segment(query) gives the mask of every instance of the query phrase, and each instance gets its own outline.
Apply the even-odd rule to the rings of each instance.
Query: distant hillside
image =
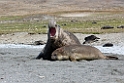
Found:
[[[124,0],[1,0],[0,3],[0,16],[9,15],[24,15],[28,14],[45,13],[61,12],[63,11],[124,11]]]

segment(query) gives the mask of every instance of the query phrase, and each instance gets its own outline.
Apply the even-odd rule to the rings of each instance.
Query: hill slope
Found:
[[[0,16],[15,15],[24,15],[28,14],[45,13],[49,13],[65,11],[124,11],[124,0],[1,0],[0,3]]]

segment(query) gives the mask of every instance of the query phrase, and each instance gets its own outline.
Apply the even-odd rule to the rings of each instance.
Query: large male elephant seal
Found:
[[[115,60],[119,58],[112,56],[104,56],[101,52],[101,51],[96,48],[91,46],[81,45],[67,45],[69,46],[64,46],[55,50],[52,54],[51,59],[54,60],[69,60],[73,61],[84,60],[88,60],[103,59],[114,59]]]
[[[51,57],[52,52],[58,48],[63,47],[61,46],[72,45],[81,45],[81,44],[77,38],[73,33],[66,31],[65,32],[62,28],[61,29],[59,25],[57,25],[55,21],[50,21],[48,25],[48,37],[47,44],[46,45],[42,51],[37,57],[36,59],[41,59],[39,58],[48,59],[48,60],[52,58]]]

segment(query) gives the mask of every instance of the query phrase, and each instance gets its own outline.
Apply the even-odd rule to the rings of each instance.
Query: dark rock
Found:
[[[97,22],[95,21],[93,21],[92,24],[97,24]]]
[[[71,22],[79,22],[76,20],[71,20]]]
[[[104,47],[112,47],[114,45],[111,43],[107,43],[102,46]]]
[[[100,29],[113,29],[115,27],[111,26],[104,26]]]
[[[43,41],[39,40],[40,41],[36,41],[35,40],[34,45],[42,45],[47,44]]]
[[[45,28],[48,26],[46,25],[41,26],[44,28]]]
[[[91,36],[88,36],[84,38],[85,42],[83,42],[83,44],[90,43],[92,43],[98,41],[98,39],[101,39],[99,38],[94,35],[89,35]]]
[[[122,25],[120,26],[116,27],[118,28],[124,28],[124,26]]]
[[[27,33],[30,35],[34,35],[36,33],[31,32]]]
[[[65,24],[62,24],[62,26],[66,26],[68,24],[63,23]]]
[[[85,42],[86,41],[92,40],[101,39],[99,38],[94,35],[91,35],[84,38]]]

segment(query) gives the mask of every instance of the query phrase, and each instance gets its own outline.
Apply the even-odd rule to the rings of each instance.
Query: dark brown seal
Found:
[[[119,58],[112,56],[104,56],[101,52],[101,51],[96,48],[91,46],[81,45],[67,45],[69,46],[64,46],[55,50],[52,54],[51,59],[54,60],[69,60],[73,61],[84,60],[88,60],[103,59],[114,59],[115,60]]]
[[[63,47],[61,46],[72,45],[81,45],[81,44],[77,38],[73,33],[66,31],[65,32],[62,28],[61,29],[59,25],[57,25],[55,21],[50,21],[48,25],[48,37],[47,44],[46,45],[42,51],[37,57],[36,59],[41,59],[39,58],[48,59],[48,60],[52,58],[51,57],[52,52],[58,48]]]
[[[92,43],[98,41],[98,39],[101,39],[99,38],[94,35],[91,35],[84,38],[85,42],[84,40],[83,44]]]

